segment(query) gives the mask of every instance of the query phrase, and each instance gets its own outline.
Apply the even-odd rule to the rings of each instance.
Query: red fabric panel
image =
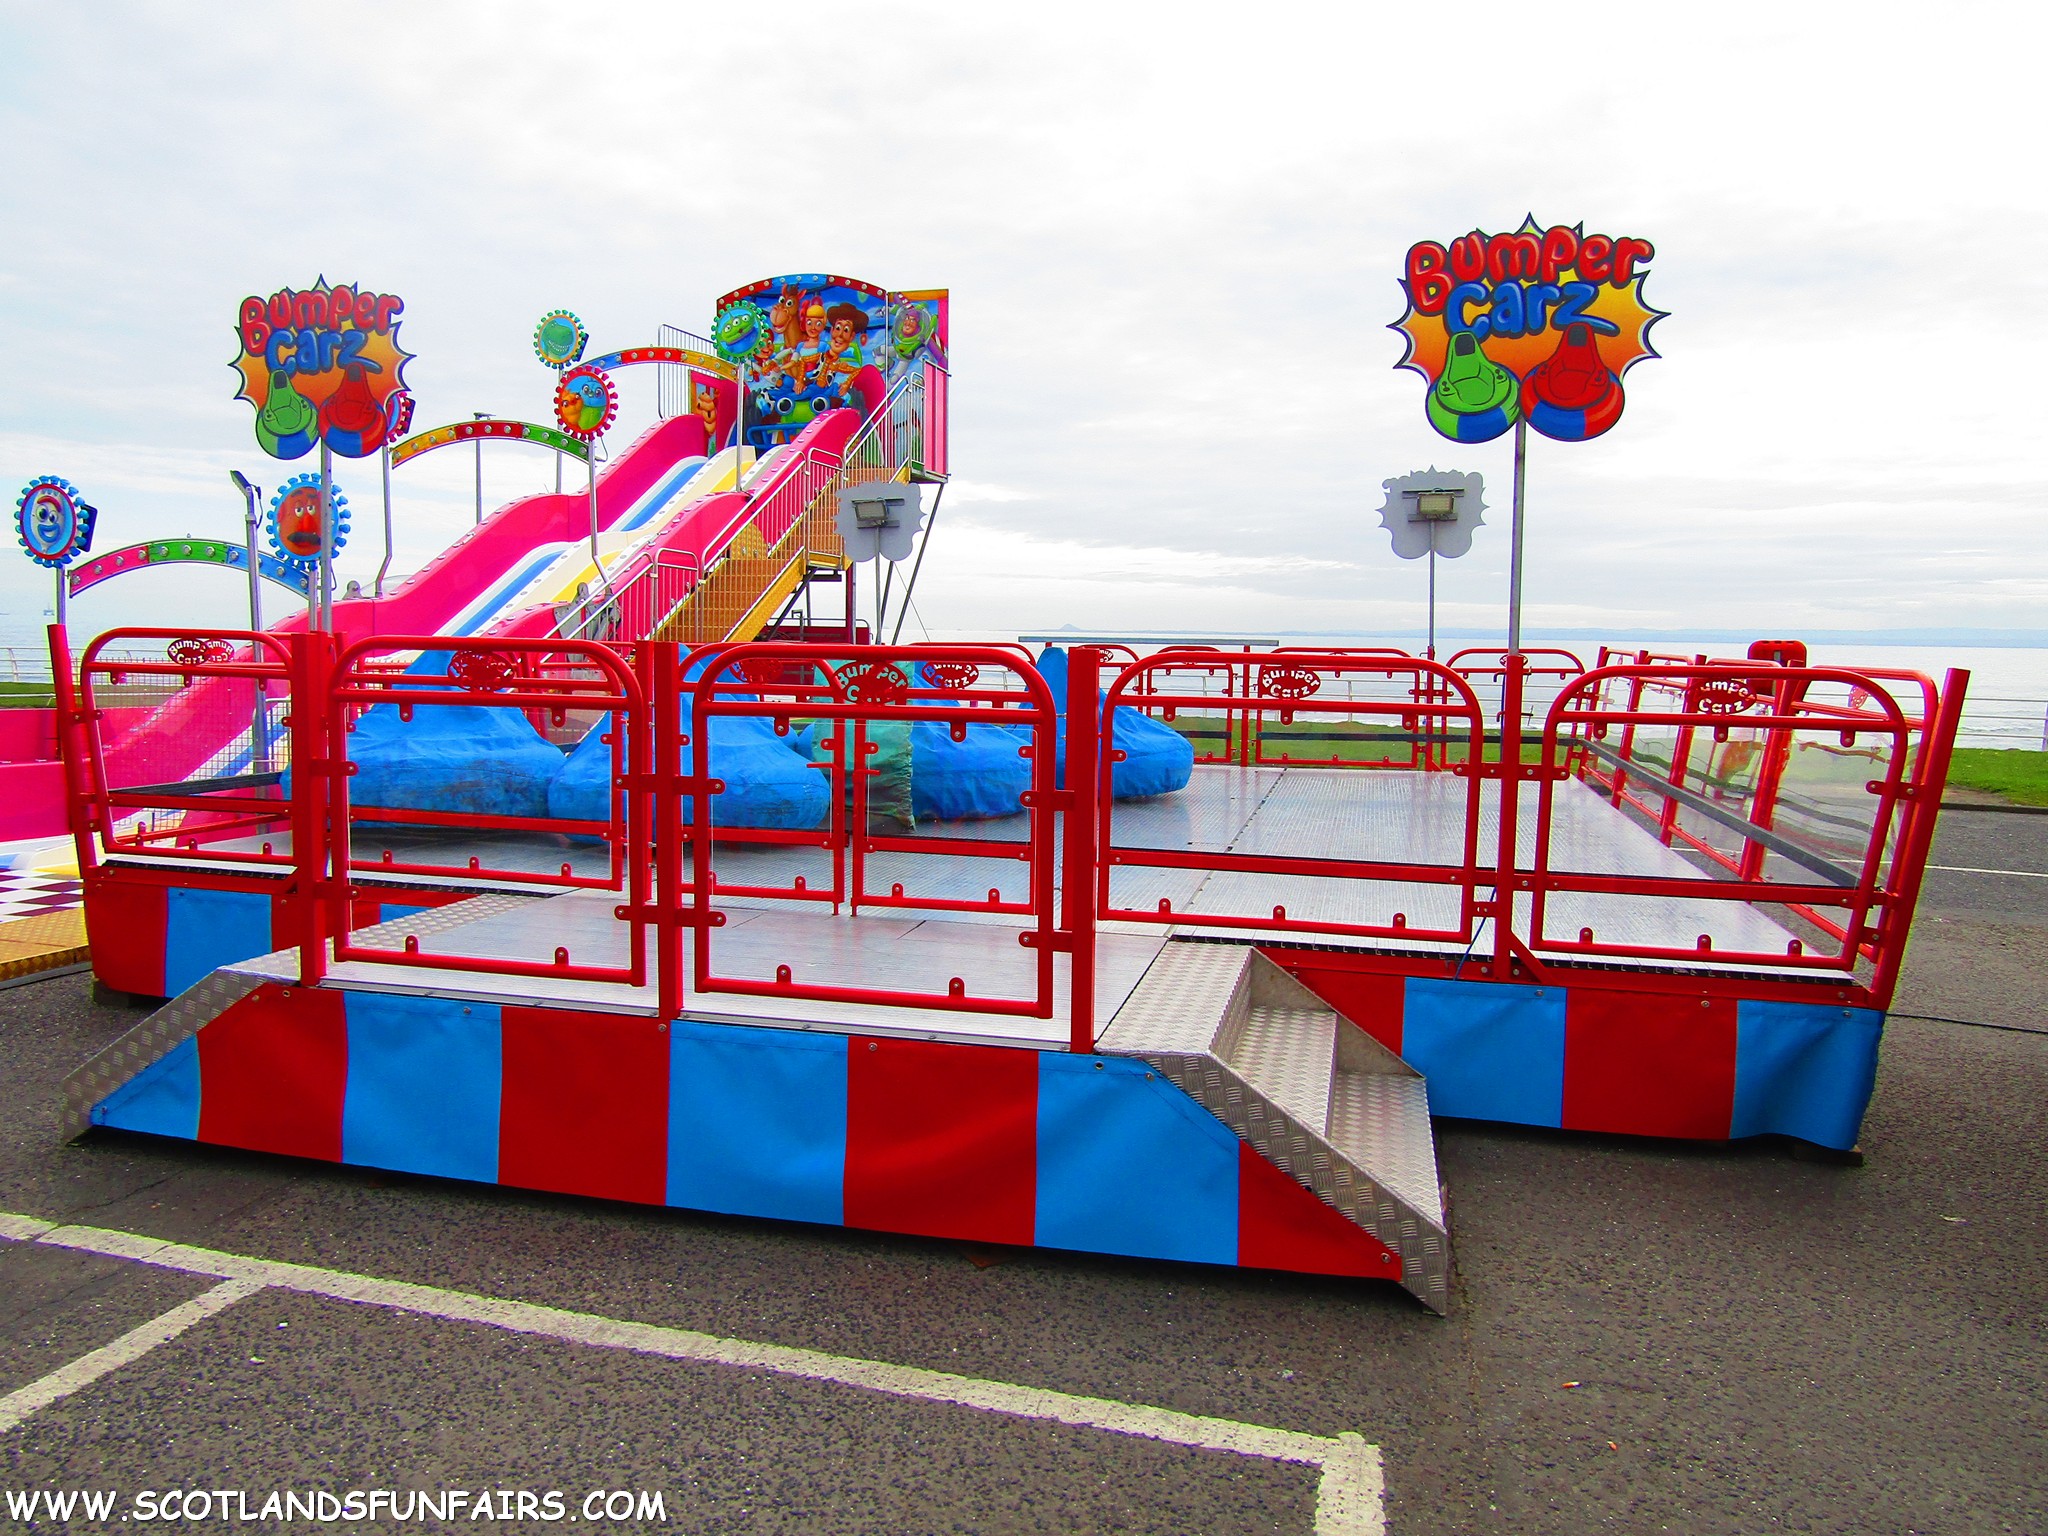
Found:
[[[280,893],[272,897],[271,936],[274,949],[296,948],[304,937],[301,897]],[[381,920],[382,897],[376,895],[354,897],[351,904],[351,930],[373,925]],[[408,904],[427,904],[412,901],[408,892]]]
[[[655,1019],[578,1011],[507,1006],[502,1009],[502,1082],[499,1183],[526,1188],[660,1205],[666,1194],[669,1036]]]
[[[197,1036],[201,1085],[199,1141],[258,1151],[335,1161],[342,1156],[342,1118],[348,1056],[344,998],[340,992],[265,984],[201,1028]]]
[[[1403,1036],[1403,1012],[1406,977],[1400,973],[1357,970],[1289,958],[1285,951],[1261,951],[1338,1012],[1397,1054],[1401,1053]]]
[[[844,1221],[850,1227],[1026,1246],[1034,1240],[1038,1055],[1033,1051],[856,1036],[849,1045]]]
[[[1239,1237],[1238,1263],[1244,1267],[1399,1280],[1403,1272],[1401,1261],[1380,1242],[1265,1159],[1248,1144],[1240,1144]]]
[[[163,997],[167,932],[167,899],[165,886],[122,879],[108,872],[87,879],[84,886],[84,905],[95,978],[109,988],[148,997]]]
[[[1562,1125],[1569,1129],[1664,1137],[1724,1139],[1729,1135],[1734,1093],[1737,1039],[1737,1000],[1725,996],[1706,999],[1671,994],[1572,988],[1568,991]]]

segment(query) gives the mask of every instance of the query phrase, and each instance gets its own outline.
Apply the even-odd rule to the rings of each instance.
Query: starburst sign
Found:
[[[309,290],[280,289],[265,299],[252,295],[240,302],[237,327],[240,352],[232,364],[241,378],[236,398],[249,400],[256,408],[255,432],[260,445],[272,456],[287,460],[301,457],[320,441],[344,457],[367,457],[394,435],[393,414],[402,406],[402,368],[411,357],[396,342],[403,299],[348,285],[330,285],[323,277]]]
[[[1585,233],[1582,226],[1539,226],[1532,216],[1516,232],[1489,235],[1477,230],[1446,243],[1422,240],[1409,248],[1403,282],[1408,311],[1392,326],[1407,342],[1398,366],[1420,372],[1429,384],[1426,412],[1434,429],[1457,442],[1478,442],[1497,437],[1523,418],[1541,434],[1563,441],[1579,441],[1605,433],[1620,419],[1625,401],[1622,378],[1635,362],[1656,355],[1647,334],[1663,313],[1646,304],[1642,290],[1655,250],[1648,240]]]

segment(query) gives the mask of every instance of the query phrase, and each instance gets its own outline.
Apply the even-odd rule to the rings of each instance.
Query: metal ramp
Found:
[[[1402,1262],[1401,1283],[1434,1312],[1448,1310],[1449,1247],[1425,1083],[1420,1074],[1251,946],[1177,939],[1167,943],[1096,1043],[1100,1052],[1143,1058],[1216,1116],[1260,1154],[1395,1253]]]

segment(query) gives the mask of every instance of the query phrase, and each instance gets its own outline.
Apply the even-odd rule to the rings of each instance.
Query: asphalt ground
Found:
[[[1393,1287],[951,1244],[523,1194],[104,1133],[64,1146],[55,1115],[62,1076],[138,1016],[95,1004],[77,976],[0,992],[0,1211],[584,1312],[1328,1436],[1355,1431],[1384,1449],[1387,1528],[1397,1533],[2048,1532],[2048,1033],[2048,880],[1933,871],[1929,877],[1856,1168],[1801,1160],[1779,1141],[1715,1148],[1441,1122],[1439,1155],[1454,1207],[1455,1313],[1437,1320]],[[720,1532],[1307,1532],[1315,1527],[1316,1469],[722,1365],[658,1358],[288,1291],[263,1290],[0,1433],[0,1530],[8,1489],[119,1488],[560,1490],[572,1515],[587,1490],[662,1490],[668,1521],[601,1521],[603,1528]],[[214,1280],[38,1244],[0,1241],[0,1398],[211,1288]],[[2048,817],[1949,812],[1934,864],[2048,873]],[[396,1522],[333,1525],[350,1530],[543,1528],[538,1522]],[[250,1529],[210,1518],[178,1530]]]

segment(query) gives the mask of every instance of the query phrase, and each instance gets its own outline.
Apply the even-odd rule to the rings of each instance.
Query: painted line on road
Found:
[[[1958,866],[1944,866],[1929,864],[1925,868],[1932,871],[1963,873],[2024,878],[2048,879],[2048,873],[2040,872],[1981,868]]]
[[[237,1279],[224,1281],[210,1290],[147,1321],[105,1345],[0,1398],[0,1434],[13,1429],[41,1409],[119,1369],[179,1335],[197,1323],[266,1288],[259,1284]]]
[[[724,1337],[304,1265],[241,1256],[111,1229],[50,1224],[0,1212],[0,1236],[216,1278],[245,1288],[215,1305],[213,1310],[267,1287],[580,1344],[852,1386],[900,1397],[1087,1428],[1191,1448],[1319,1468],[1316,1536],[1384,1536],[1384,1474],[1380,1448],[1352,1432],[1329,1437],[882,1362]],[[184,1306],[195,1307],[231,1288],[225,1284]],[[136,1335],[182,1311],[175,1308]]]

